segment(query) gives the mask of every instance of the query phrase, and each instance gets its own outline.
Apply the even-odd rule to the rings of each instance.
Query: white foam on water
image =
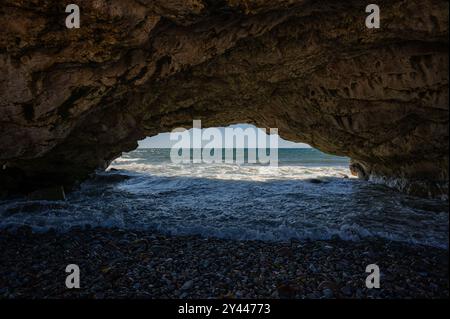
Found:
[[[129,179],[119,182],[100,182],[93,180],[85,182],[79,190],[69,194],[67,200],[58,202],[20,199],[0,201],[0,228],[16,228],[26,224],[36,231],[43,231],[53,228],[59,231],[68,231],[71,227],[87,225],[137,230],[157,231],[175,235],[197,235],[242,240],[286,241],[291,239],[304,240],[325,240],[336,236],[345,240],[360,240],[366,238],[378,238],[448,248],[448,202],[421,199],[404,195],[382,186],[352,178],[347,167],[342,165],[282,165],[277,168],[268,166],[225,164],[173,164],[169,162],[145,162],[144,152],[137,152],[138,157],[121,158],[113,162],[111,168],[119,170],[101,173],[107,177],[116,174],[128,175]]]
[[[325,177],[354,178],[347,167],[343,166],[326,166],[322,167],[301,165],[291,166],[282,166],[278,167],[250,165],[243,165],[223,163],[212,164],[185,164],[163,163],[159,164],[137,163],[128,163],[122,164],[123,160],[117,162],[116,159],[109,168],[125,170],[132,172],[148,173],[154,176],[163,176],[167,177],[176,176],[182,177],[184,176],[202,178],[230,180],[241,180],[264,181],[280,179],[307,179]]]
[[[118,158],[114,160],[114,164],[117,165],[121,163],[123,163],[136,162],[140,160],[139,158],[129,158],[121,157],[119,158]]]

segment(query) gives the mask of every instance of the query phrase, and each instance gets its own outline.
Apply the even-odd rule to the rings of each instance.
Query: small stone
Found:
[[[357,289],[356,293],[356,297],[359,299],[363,298],[364,295],[362,289]]]
[[[184,293],[180,294],[180,298],[183,299],[187,297],[188,295],[188,293],[186,292],[182,292]]]
[[[139,283],[135,283],[132,287],[134,288],[132,289],[139,290],[141,288],[141,284]]]
[[[289,284],[282,284],[277,287],[277,291],[280,298],[293,298],[296,294],[298,291],[298,289],[296,287],[292,286]]]
[[[164,249],[164,247],[160,245],[154,245],[150,247],[150,250],[154,253],[159,253],[163,251]]]
[[[307,299],[317,299],[321,296],[319,296],[315,293],[308,293],[306,296]]]
[[[293,255],[293,254],[292,250],[288,247],[283,247],[279,249],[278,252],[281,256],[289,257]]]
[[[186,282],[181,286],[181,288],[179,289],[184,290],[188,290],[192,288],[193,286],[193,280],[190,280]]]
[[[94,298],[97,299],[104,299],[105,297],[104,293],[100,292],[96,293],[95,292]]]
[[[313,264],[311,264],[308,266],[308,270],[309,270],[314,273],[317,273],[318,271],[317,267]]]
[[[346,286],[342,288],[341,287],[341,291],[343,295],[347,296],[351,296],[353,292],[351,287],[347,286]]]
[[[333,294],[334,295],[332,290],[328,288],[324,289],[322,292],[324,297],[328,299],[331,298],[333,298]]]

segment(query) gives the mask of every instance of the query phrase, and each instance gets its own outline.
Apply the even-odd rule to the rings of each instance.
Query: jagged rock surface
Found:
[[[366,29],[365,24],[365,1],[251,0],[77,0],[81,10],[81,28],[69,30],[65,26],[65,4],[55,0],[2,0],[0,12],[0,165],[0,189],[16,190],[31,189],[43,184],[71,184],[85,178],[97,168],[105,168],[111,160],[136,147],[136,140],[191,123],[193,119],[201,119],[204,127],[246,122],[262,127],[278,127],[281,135],[290,140],[308,143],[326,152],[352,157],[352,169],[362,177],[384,182],[401,190],[421,195],[446,194],[448,187],[448,2],[441,0],[378,1],[381,11],[381,29]]]

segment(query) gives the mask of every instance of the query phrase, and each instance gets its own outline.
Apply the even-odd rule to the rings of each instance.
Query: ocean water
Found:
[[[99,173],[97,177],[82,184],[79,190],[68,194],[66,201],[32,201],[22,198],[0,202],[0,228],[15,228],[27,224],[37,231],[45,231],[51,228],[63,232],[74,226],[86,225],[161,232],[176,235],[196,234],[206,236],[243,240],[287,241],[292,239],[303,240],[317,240],[338,237],[345,240],[360,240],[366,238],[378,238],[448,248],[448,202],[418,198],[399,193],[384,186],[353,178],[348,170],[349,159],[328,155],[313,149],[279,149],[279,167],[255,164],[175,164],[171,162],[168,149],[138,149],[115,160],[106,172]]]

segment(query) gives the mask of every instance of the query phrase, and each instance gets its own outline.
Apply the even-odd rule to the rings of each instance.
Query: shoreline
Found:
[[[260,241],[241,241],[193,236],[171,236],[141,231],[122,230],[115,228],[76,228],[64,233],[50,231],[43,233],[33,233],[29,227],[22,227],[15,231],[0,230],[0,299],[19,298],[150,298],[160,299],[177,298],[305,298],[309,299],[330,298],[449,298],[448,249],[396,242],[379,239],[366,239],[359,241],[327,240],[317,241],[268,242]],[[381,274],[380,289],[365,288],[366,266],[374,263],[379,266]],[[69,264],[77,264],[80,269],[80,289],[67,289],[65,285],[66,276],[65,267]]]

